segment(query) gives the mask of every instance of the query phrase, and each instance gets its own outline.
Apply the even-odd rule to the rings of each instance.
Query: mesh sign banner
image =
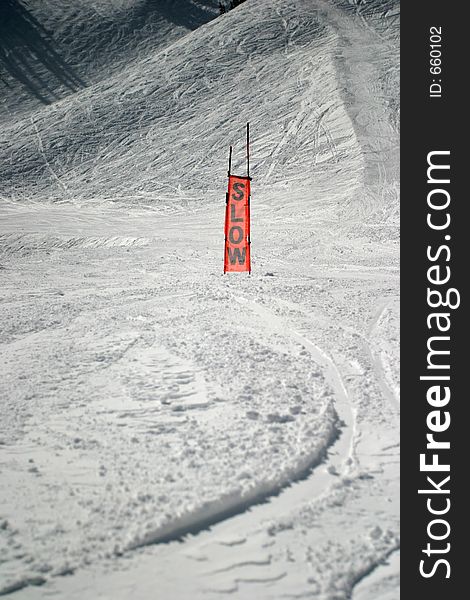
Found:
[[[251,272],[250,247],[250,178],[241,176],[229,175],[228,189],[226,201],[225,232],[225,240],[224,273],[229,272]]]

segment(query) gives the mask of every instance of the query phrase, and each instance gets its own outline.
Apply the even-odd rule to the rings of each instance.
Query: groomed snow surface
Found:
[[[216,2],[153,0],[7,1],[11,24],[1,32],[0,55],[0,302],[1,368],[0,397],[0,593],[16,599],[210,600],[235,599],[399,600],[398,140],[398,1],[249,0],[219,17]],[[249,120],[252,133],[252,275],[222,274],[224,205],[228,145],[234,144],[234,173],[244,174],[244,126]]]

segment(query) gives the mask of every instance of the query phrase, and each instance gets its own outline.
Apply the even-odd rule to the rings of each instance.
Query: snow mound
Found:
[[[0,9],[0,88],[2,95],[0,106],[0,120],[7,121],[19,117],[43,104],[48,104],[126,69],[135,61],[164,47],[216,16],[215,1],[189,0],[85,0],[78,3],[70,0],[50,0],[39,2],[16,0],[4,0]]]
[[[4,126],[1,149],[2,173],[0,196],[14,201],[49,200],[76,203],[95,200],[156,205],[199,205],[218,198],[223,187],[228,142],[235,142],[235,170],[243,170],[244,152],[241,138],[245,121],[251,121],[253,130],[252,167],[258,189],[284,200],[290,187],[307,190],[312,198],[325,196],[323,191],[335,175],[337,195],[345,205],[357,204],[361,183],[367,171],[360,137],[364,129],[362,114],[356,116],[350,98],[354,92],[338,59],[343,42],[338,28],[350,18],[341,9],[329,4],[298,1],[294,3],[248,2],[160,49],[152,50],[120,71],[46,108],[39,109]],[[386,113],[384,123],[367,123],[368,128],[394,128]],[[355,84],[361,95],[368,92]]]

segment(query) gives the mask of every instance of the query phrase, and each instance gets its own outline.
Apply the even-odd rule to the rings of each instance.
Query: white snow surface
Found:
[[[252,0],[217,18],[216,1],[90,0],[80,3],[45,0],[23,4],[51,31],[67,62],[87,85],[75,91],[62,87],[39,61],[37,67],[56,95],[47,106],[8,74],[0,82],[0,353],[0,593],[15,598],[146,600],[314,598],[320,600],[398,600],[399,589],[398,146],[398,1]],[[252,274],[222,274],[227,145],[234,144],[234,172],[244,174],[244,125],[249,120],[252,133]]]

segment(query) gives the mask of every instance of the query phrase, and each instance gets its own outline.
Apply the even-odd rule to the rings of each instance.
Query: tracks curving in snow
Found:
[[[345,470],[346,464],[348,471],[354,460],[354,442],[355,420],[349,395],[344,383],[337,365],[331,357],[315,343],[291,327],[284,319],[279,317],[271,310],[258,302],[239,296],[233,296],[236,301],[247,304],[268,323],[271,329],[279,332],[299,342],[309,353],[315,362],[323,368],[326,381],[330,384],[334,394],[334,407],[343,426],[341,434],[343,438],[340,455],[336,457],[335,466],[338,466],[338,459],[342,463],[341,472]]]

